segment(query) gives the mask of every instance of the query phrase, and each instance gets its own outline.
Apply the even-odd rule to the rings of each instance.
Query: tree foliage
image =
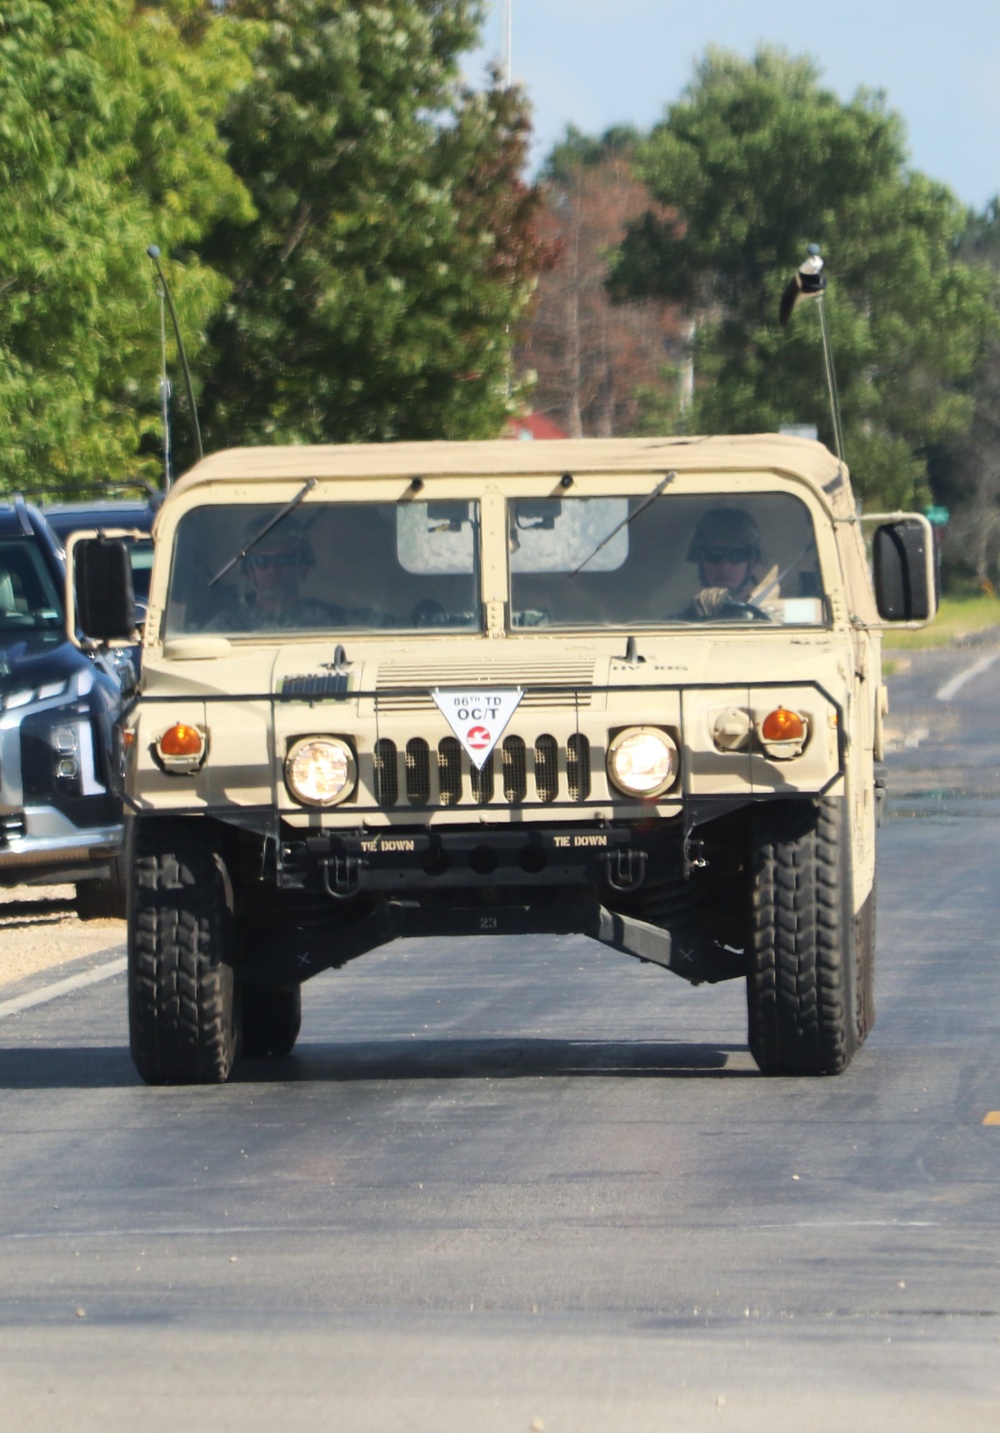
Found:
[[[223,124],[231,164],[251,194],[258,215],[250,226],[221,222],[202,248],[203,257],[232,284],[230,299],[210,329],[214,358],[206,380],[204,426],[210,442],[379,440],[397,438],[494,436],[512,407],[510,355],[543,256],[532,225],[538,196],[520,181],[529,122],[523,97],[496,84],[479,94],[460,86],[457,61],[476,39],[480,6],[463,0],[232,0],[230,23],[260,22],[264,35],[254,54],[254,81],[235,98]]]
[[[126,0],[17,0],[0,10],[0,300],[0,438],[5,486],[50,487],[86,480],[132,481],[144,471],[139,449],[159,442],[156,421],[159,348],[156,293],[145,249],[152,242],[184,248],[223,213],[238,221],[250,217],[247,196],[227,165],[215,125],[221,108],[247,66],[229,36],[197,0],[137,6]],[[195,349],[205,320],[224,295],[225,281],[189,256],[174,295]],[[151,457],[144,466],[158,476],[160,463]]]
[[[670,363],[677,358],[675,309],[653,298],[612,306],[607,290],[608,256],[623,239],[627,223],[645,213],[650,194],[634,172],[634,153],[639,137],[635,131],[615,128],[596,141],[571,128],[550,156],[544,170],[542,225],[555,257],[541,277],[519,362],[536,376],[531,398],[535,409],[550,416],[572,436],[604,436],[641,431],[654,404],[659,417],[677,417],[677,376]]]
[[[862,91],[847,104],[822,87],[812,62],[764,48],[750,61],[712,49],[697,69],[694,82],[649,136],[639,166],[658,202],[675,210],[672,218],[649,213],[633,227],[617,259],[613,284],[618,295],[656,295],[681,304],[697,325],[697,425],[707,431],[773,430],[785,424],[816,423],[825,442],[832,438],[815,307],[802,303],[783,332],[776,321],[779,293],[813,241],[820,244],[827,259],[827,306],[844,420],[846,455],[862,494],[888,504],[909,504],[926,496],[924,454],[929,445],[969,425],[969,378],[994,317],[988,276],[956,258],[955,247],[967,217],[949,190],[907,167],[903,124],[878,95]]]

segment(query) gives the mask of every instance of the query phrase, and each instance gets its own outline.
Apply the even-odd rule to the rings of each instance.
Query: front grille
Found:
[[[586,802],[590,795],[590,745],[587,738],[578,732],[568,739],[564,769],[560,771],[560,753],[556,737],[541,733],[530,746],[518,735],[507,736],[478,771],[454,736],[446,736],[433,748],[422,738],[411,738],[402,751],[388,737],[377,740],[373,754],[374,789],[378,805],[385,810],[399,806],[486,806],[500,799],[509,806],[524,803]]]

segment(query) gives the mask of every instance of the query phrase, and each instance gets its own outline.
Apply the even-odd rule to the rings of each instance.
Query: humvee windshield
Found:
[[[165,629],[168,636],[199,632],[239,635],[274,631],[323,632],[341,629],[399,631],[426,629],[477,631],[482,627],[479,573],[478,503],[444,502],[303,504],[268,529],[283,505],[209,505],[190,510],[179,522],[174,548]]]
[[[827,614],[811,516],[805,504],[787,493],[736,494],[577,498],[512,498],[506,510],[512,628],[662,625],[756,620],[798,625],[823,625]],[[274,631],[482,631],[479,506],[475,501],[304,503],[270,527],[282,504],[208,505],[190,510],[179,522],[174,548],[165,635],[209,632],[237,636]],[[717,594],[714,604],[698,600],[707,588]]]
[[[827,619],[812,520],[805,503],[786,493],[679,495],[667,492],[650,502],[645,498],[564,498],[516,500],[509,504],[510,601],[514,626],[629,626],[666,623],[764,621],[801,625],[822,625]],[[708,588],[716,594],[714,601],[697,601]]]

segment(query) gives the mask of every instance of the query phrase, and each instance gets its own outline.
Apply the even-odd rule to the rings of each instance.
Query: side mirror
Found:
[[[76,621],[85,636],[100,641],[135,641],[135,602],[131,566],[127,545],[121,540],[100,536],[84,538],[72,543],[70,556],[75,594]]]
[[[937,606],[933,536],[929,522],[920,515],[901,515],[875,529],[872,548],[875,595],[879,614],[885,621],[924,622],[934,617]]]

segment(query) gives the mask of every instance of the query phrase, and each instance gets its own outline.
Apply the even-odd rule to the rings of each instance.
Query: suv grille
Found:
[[[530,749],[521,736],[508,735],[477,772],[454,736],[444,737],[435,748],[422,738],[411,738],[401,753],[395,742],[383,737],[375,743],[373,758],[375,796],[380,807],[440,805],[446,807],[490,804],[500,795],[508,806],[527,802],[549,804],[561,800],[582,803],[589,799],[591,787],[590,745],[586,737],[578,733],[570,736],[565,753],[565,770],[560,773],[558,743],[553,735],[539,734]]]

